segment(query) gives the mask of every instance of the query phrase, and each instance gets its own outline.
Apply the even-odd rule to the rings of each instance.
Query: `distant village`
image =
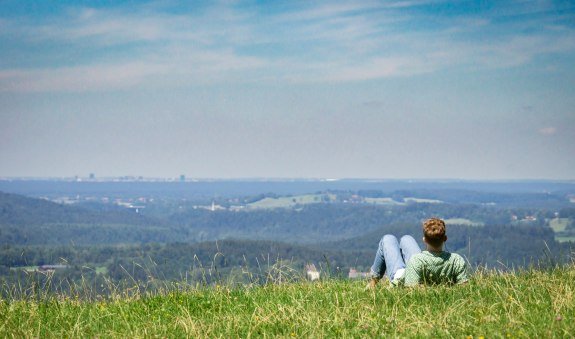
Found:
[[[265,197],[260,200],[249,202],[244,202],[238,198],[219,199],[219,201],[213,200],[208,204],[185,205],[186,208],[190,208],[215,212],[218,211],[231,211],[235,212],[279,208],[297,208],[305,205],[317,203],[331,203],[377,205],[398,206],[411,203],[424,203],[439,204],[444,203],[439,200],[412,198],[404,198],[402,202],[391,198],[375,198],[363,197],[357,194],[351,194],[347,195],[343,198],[331,193],[316,194],[284,197]],[[77,196],[63,196],[54,198],[44,197],[44,199],[63,204],[75,204],[89,202],[96,202],[106,204],[112,204],[132,210],[136,213],[142,212],[148,205],[157,202],[155,198],[150,197],[122,198],[90,196]],[[524,215],[510,214],[510,221],[516,223],[533,223],[538,221],[537,216],[533,215]],[[482,224],[469,221],[463,220],[464,223],[469,224],[481,225]],[[463,219],[458,219],[451,222],[455,223]],[[183,200],[179,203],[183,204],[187,202]],[[557,211],[554,217],[558,217]],[[180,209],[185,207],[181,205]]]

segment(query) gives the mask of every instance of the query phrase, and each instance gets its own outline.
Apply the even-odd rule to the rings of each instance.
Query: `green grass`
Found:
[[[302,195],[274,198],[268,197],[246,205],[246,209],[262,209],[285,208],[292,208],[298,205],[314,204],[329,201],[336,201],[338,197],[334,194],[308,194],[306,195]],[[434,204],[443,203],[441,200],[427,199],[408,197],[403,200],[406,202],[398,202],[389,197],[379,198],[370,198],[368,197],[363,200],[368,204],[383,205],[404,205],[409,202]]]
[[[406,197],[405,199],[404,197],[404,201],[409,202],[423,203],[434,204],[439,204],[444,203],[443,201],[435,199],[427,199],[410,197]]]
[[[451,337],[462,338],[467,336],[492,338],[521,337],[571,337],[575,331],[575,266],[543,270],[528,270],[512,274],[476,273],[468,284],[450,287],[391,288],[383,283],[374,291],[364,291],[365,281],[329,280],[313,283],[303,281],[252,287],[230,288],[226,287],[198,288],[187,287],[155,294],[120,292],[104,300],[88,301],[81,298],[44,295],[25,299],[11,298],[0,301],[0,337],[265,337]]]
[[[549,225],[553,230],[555,234],[555,240],[558,242],[575,242],[575,230],[570,228],[571,224],[571,220],[568,218],[555,218],[550,220],[549,221]]]
[[[95,270],[96,274],[107,274],[108,272],[108,270],[106,266],[99,266],[95,267]]]
[[[409,197],[404,198],[402,202],[397,201],[390,197],[384,197],[382,198],[365,198],[365,202],[367,203],[379,205],[405,205],[410,202],[418,203],[422,203],[435,204],[444,203],[440,200],[430,199],[425,199],[421,198]]]
[[[549,221],[549,225],[553,230],[555,232],[564,232],[569,224],[570,224],[570,222],[568,218],[554,218]]]
[[[404,205],[404,203],[395,201],[391,198],[385,197],[387,198],[366,198],[364,199],[366,203],[374,204],[379,205]]]
[[[289,208],[293,207],[297,205],[302,205],[319,203],[325,200],[323,199],[335,200],[335,195],[329,194],[308,194],[306,195],[302,195],[285,197],[273,198],[268,197],[258,201],[251,203],[246,206],[249,209],[255,209],[278,208]]]
[[[461,218],[450,218],[448,219],[444,219],[445,223],[448,225],[455,225],[474,226],[482,226],[485,224],[481,222],[475,222],[469,219]]]

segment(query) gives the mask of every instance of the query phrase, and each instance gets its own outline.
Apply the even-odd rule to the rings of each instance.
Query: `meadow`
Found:
[[[462,338],[571,337],[575,331],[575,265],[543,269],[529,269],[513,272],[477,271],[468,283],[452,287],[442,286],[411,288],[392,288],[386,284],[381,284],[374,290],[365,290],[365,280],[354,281],[330,278],[314,282],[305,281],[297,272],[281,272],[266,284],[235,286],[224,283],[213,286],[172,285],[159,292],[148,293],[139,289],[124,289],[102,298],[85,298],[81,295],[61,295],[44,293],[40,290],[25,295],[15,290],[0,301],[0,337],[282,337],[428,337],[433,336]]]
[[[306,195],[301,195],[285,197],[276,197],[278,198],[267,197],[252,203],[246,204],[246,209],[250,210],[257,209],[291,208],[300,205],[316,204],[322,202],[335,200],[336,196],[332,194],[304,194]]]

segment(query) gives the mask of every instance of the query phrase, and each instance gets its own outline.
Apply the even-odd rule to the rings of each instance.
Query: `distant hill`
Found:
[[[171,238],[164,235],[167,229],[163,222],[136,213],[132,210],[113,207],[102,210],[59,204],[42,199],[30,198],[19,195],[0,192],[0,244],[18,244],[22,245],[45,244],[72,244],[124,243],[158,241],[174,241],[178,239],[175,235]]]
[[[490,225],[479,227],[453,225],[448,227],[446,249],[461,254],[474,266],[483,265],[505,269],[517,266],[526,266],[531,264],[548,263],[567,259],[572,252],[572,244],[566,243],[561,244],[555,241],[552,228],[533,225],[522,225],[518,226],[504,225]],[[354,251],[363,251],[367,250],[374,254],[380,240],[384,234],[393,234],[399,237],[406,234],[412,235],[418,242],[421,248],[425,248],[422,239],[422,233],[420,224],[407,223],[405,224],[390,224],[353,238],[338,241],[321,243],[317,245],[327,250]]]
[[[5,225],[35,225],[55,223],[108,224],[128,224],[132,225],[153,224],[157,224],[157,221],[140,215],[131,210],[120,208],[108,209],[103,213],[94,209],[85,208],[72,205],[67,205],[55,203],[47,200],[27,197],[20,195],[0,192],[0,224]]]
[[[385,209],[379,207],[366,205],[361,206],[345,205],[314,204],[304,206],[299,209],[283,209],[257,210],[245,212],[194,210],[189,210],[172,215],[168,220],[169,223],[193,232],[198,240],[203,241],[229,238],[238,239],[260,239],[307,244],[322,241],[337,240],[353,237],[378,228],[401,216],[397,214],[391,214]]]
[[[460,191],[462,199],[467,192],[502,193],[505,195],[512,194],[549,192],[553,194],[575,193],[575,181],[479,181],[451,180],[397,180],[345,179],[332,181],[320,180],[291,179],[281,180],[209,180],[189,182],[155,182],[137,181],[121,182],[109,181],[99,182],[64,180],[47,180],[0,180],[0,191],[31,196],[74,196],[78,195],[127,197],[142,196],[181,198],[206,197],[211,199],[215,196],[253,196],[272,192],[279,195],[297,195],[328,191],[381,191],[387,194],[399,191],[410,191],[409,196],[415,192],[428,192],[431,198],[444,200],[435,196],[433,192],[445,191]],[[468,197],[474,201],[478,198],[477,193],[473,193]]]
[[[386,232],[397,235],[410,234],[420,241],[421,236],[420,221],[430,216],[457,217],[473,216],[478,220],[492,220],[484,226],[449,225],[447,249],[465,255],[473,265],[484,265],[508,267],[564,257],[571,253],[570,243],[557,244],[553,230],[543,223],[544,218],[538,218],[539,222],[511,225],[503,222],[509,215],[510,211],[466,205],[438,204],[418,204],[396,207],[344,204],[319,204],[307,205],[297,209],[280,209],[237,212],[231,211],[213,211],[189,208],[157,220],[137,213],[133,210],[109,204],[75,205],[64,205],[40,199],[30,198],[14,194],[0,193],[0,244],[23,245],[81,245],[201,242],[229,239],[240,241],[267,240],[308,246],[309,250],[348,256],[355,262],[362,263],[371,261],[379,240]],[[251,254],[249,245],[243,247],[247,254]],[[302,258],[318,254],[306,253]],[[301,247],[296,252],[306,252]],[[348,259],[337,261],[349,263]]]
[[[0,193],[0,244],[40,245],[77,244],[105,244],[159,242],[193,242],[223,239],[247,239],[274,240],[297,243],[311,243],[321,240],[336,240],[355,236],[378,227],[390,218],[384,209],[371,206],[332,206],[328,205],[306,206],[300,210],[286,209],[267,211],[242,212],[197,210],[190,209],[158,219],[139,214],[132,210],[108,204],[95,203],[91,205],[64,205],[41,199],[31,198],[13,194]]]

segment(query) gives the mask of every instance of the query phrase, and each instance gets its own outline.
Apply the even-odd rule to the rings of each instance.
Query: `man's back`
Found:
[[[444,283],[451,284],[462,283],[468,280],[467,273],[467,266],[465,260],[458,254],[444,251],[436,253],[427,251],[423,251],[413,256],[407,264],[404,279],[405,286],[412,286],[420,284],[439,284]]]

